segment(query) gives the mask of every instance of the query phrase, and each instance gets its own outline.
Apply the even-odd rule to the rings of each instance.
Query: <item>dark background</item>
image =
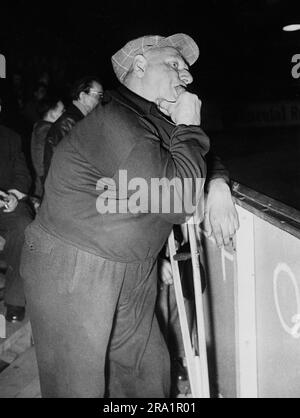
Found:
[[[79,75],[89,73],[99,73],[108,88],[114,81],[110,61],[111,55],[128,41],[145,34],[155,34],[168,35],[178,32],[189,33],[200,46],[200,58],[193,68],[195,87],[202,96],[226,98],[226,96],[243,98],[293,96],[297,93],[294,87],[299,84],[291,76],[291,56],[300,52],[300,32],[286,33],[280,30],[284,23],[300,22],[299,0],[251,0],[145,1],[128,0],[124,2],[117,1],[51,2],[37,2],[22,1],[1,2],[0,25],[1,50],[6,54],[8,74],[19,65],[22,60],[30,61],[36,55],[56,60],[66,67],[69,78],[75,78]]]
[[[0,21],[0,53],[5,54],[7,61],[7,84],[15,72],[21,72],[27,84],[31,86],[43,70],[49,71],[54,84],[63,90],[73,81],[82,75],[93,74],[100,76],[106,89],[113,88],[116,82],[110,60],[111,56],[129,40],[147,34],[159,34],[165,36],[180,32],[190,34],[200,46],[200,58],[191,69],[194,79],[192,88],[203,100],[203,126],[210,135],[214,149],[219,153],[229,168],[233,179],[241,182],[280,201],[300,209],[300,163],[299,126],[250,127],[242,129],[234,127],[234,118],[226,116],[231,107],[238,109],[246,103],[287,100],[299,102],[300,80],[292,77],[292,56],[300,53],[300,32],[282,32],[283,25],[300,22],[300,0],[253,0],[143,1],[129,0],[124,2],[112,1],[52,2],[48,1],[36,3],[28,1],[1,2]],[[222,126],[218,130],[214,124],[214,107],[222,121]]]

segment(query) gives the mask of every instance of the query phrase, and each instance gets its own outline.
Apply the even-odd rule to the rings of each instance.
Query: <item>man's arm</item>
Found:
[[[217,178],[222,178],[229,186],[230,182],[230,178],[228,170],[227,170],[219,156],[216,155],[213,151],[214,150],[210,150],[206,157],[207,167],[207,177],[206,190],[207,192],[207,187],[210,181]]]
[[[44,163],[43,165],[44,155],[45,143],[48,132],[51,127],[47,124],[35,124],[31,138],[31,152],[32,162],[36,173],[38,177],[42,177],[44,173]]]
[[[13,169],[13,180],[11,184],[10,190],[15,190],[23,195],[28,194],[31,184],[31,178],[25,159],[21,146],[21,138],[17,134],[14,141],[16,143],[14,144]]]
[[[56,123],[54,123],[49,130],[45,141],[44,155],[43,164],[43,169],[44,173],[43,178],[43,182],[46,179],[55,148],[62,138],[62,133]]]
[[[13,212],[16,208],[18,204],[18,201],[25,197],[29,192],[31,184],[31,178],[25,159],[24,155],[21,148],[21,139],[18,134],[14,137],[13,148],[13,180],[6,194],[5,193],[6,204],[4,212]]]
[[[143,141],[138,141],[132,150],[127,159],[123,161],[118,170],[126,170],[128,184],[135,179],[143,179],[146,185],[145,190],[139,190],[140,200],[145,203],[145,213],[153,212],[162,217],[166,220],[171,223],[179,224],[185,222],[187,216],[191,216],[194,211],[193,205],[196,206],[196,201],[200,196],[206,175],[206,165],[204,156],[208,152],[209,146],[209,140],[200,127],[194,126],[179,125],[174,128],[171,139],[169,151],[162,147],[158,138],[148,132]],[[166,181],[161,183],[162,187],[153,188],[153,185],[158,183],[162,178]],[[198,180],[198,190],[195,189]],[[130,203],[130,192],[128,195]]]

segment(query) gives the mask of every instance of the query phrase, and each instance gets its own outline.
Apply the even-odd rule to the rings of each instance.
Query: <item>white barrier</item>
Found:
[[[300,397],[300,244],[299,213],[292,209],[288,211],[286,207],[270,199],[250,193],[250,198],[239,191],[236,194],[240,225],[235,241],[227,248],[219,250],[212,241],[203,237],[203,242],[208,283],[206,310],[206,324],[208,329],[209,341],[211,379],[216,381],[217,395],[221,397],[262,397]]]

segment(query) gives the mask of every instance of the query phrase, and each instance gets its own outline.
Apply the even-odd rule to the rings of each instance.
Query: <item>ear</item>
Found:
[[[78,98],[78,99],[81,103],[86,94],[84,91],[81,91]]]
[[[144,75],[147,64],[147,60],[143,55],[139,54],[134,57],[134,58],[132,66],[133,66],[133,71],[137,77],[142,78]]]

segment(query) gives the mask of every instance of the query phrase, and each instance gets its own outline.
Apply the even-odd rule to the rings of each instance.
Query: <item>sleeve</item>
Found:
[[[209,181],[210,181],[214,179],[221,178],[223,178],[225,182],[229,185],[230,182],[229,173],[225,166],[224,165],[220,157],[215,154],[211,151],[210,151],[207,156],[206,161],[207,159],[207,177],[206,188]]]
[[[119,191],[119,198],[125,197],[120,195],[125,189],[122,184],[126,175],[128,210],[132,213],[136,210],[145,213],[155,213],[171,223],[181,223],[185,221],[187,216],[191,216],[195,209],[201,194],[206,175],[206,167],[205,156],[209,149],[209,140],[200,127],[196,126],[177,125],[172,132],[169,149],[163,147],[159,138],[149,131],[143,132],[143,140],[139,138],[126,159],[122,161],[114,178]]]
[[[14,189],[24,194],[28,194],[31,184],[31,177],[26,162],[24,155],[21,148],[21,139],[17,134],[15,137],[14,158],[13,167],[13,181],[10,187],[10,190]]]
[[[49,169],[54,152],[57,146],[64,136],[66,136],[75,124],[77,122],[71,118],[67,118],[60,120],[56,123],[54,123],[50,129],[46,138],[45,145],[43,165],[44,165],[44,173],[43,182],[46,179]]]
[[[49,130],[49,126],[44,126],[38,127],[36,126],[33,131],[31,139],[31,151],[32,163],[34,167],[36,174],[38,177],[42,177],[44,173],[44,156],[45,142],[47,134]]]

